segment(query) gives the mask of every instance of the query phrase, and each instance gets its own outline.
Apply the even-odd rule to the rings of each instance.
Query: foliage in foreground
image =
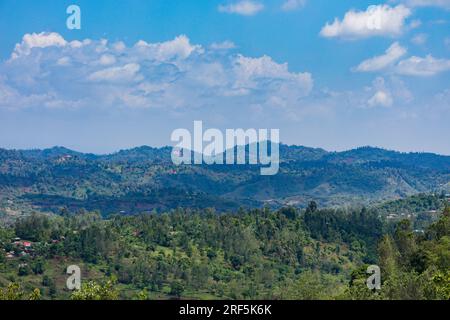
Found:
[[[450,209],[446,209],[439,220],[430,226],[423,234],[412,231],[411,223],[407,220],[402,221],[393,228],[387,228],[374,210],[320,210],[312,203],[307,210],[302,212],[292,208],[285,208],[278,211],[263,210],[241,211],[231,214],[218,214],[210,210],[195,211],[177,210],[167,214],[149,214],[134,216],[116,216],[104,221],[97,213],[86,213],[56,217],[33,215],[19,221],[12,227],[0,229],[0,245],[8,252],[13,248],[10,239],[16,236],[33,241],[33,253],[17,258],[0,260],[0,285],[7,286],[0,291],[0,299],[60,299],[93,300],[173,298],[222,299],[450,299]],[[64,289],[65,281],[63,265],[81,264],[83,271],[83,284],[81,290],[71,293]],[[378,264],[382,271],[382,290],[370,291],[366,286],[368,264]],[[39,282],[42,286],[26,295],[19,286],[19,281],[29,288]]]

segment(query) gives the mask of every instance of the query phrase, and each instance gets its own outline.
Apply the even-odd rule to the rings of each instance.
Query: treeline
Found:
[[[163,214],[144,214],[133,216],[114,215],[105,220],[97,212],[81,212],[74,214],[65,211],[59,216],[32,215],[16,222],[13,226],[0,228],[0,244],[4,251],[0,258],[0,285],[7,290],[10,283],[22,283],[31,290],[39,283],[38,289],[43,298],[70,298],[71,294],[64,287],[63,266],[77,263],[86,269],[83,289],[71,295],[75,299],[112,298],[133,299],[182,297],[204,299],[220,298],[229,299],[303,299],[414,298],[429,299],[444,298],[448,289],[449,243],[450,230],[448,208],[439,221],[431,226],[424,234],[414,234],[407,222],[400,223],[391,234],[386,234],[388,229],[375,210],[321,210],[313,201],[305,212],[291,207],[274,211],[268,209],[242,210],[234,213],[218,214],[213,210],[176,210]],[[365,268],[370,264],[379,264],[382,270],[382,291],[372,292],[365,287]],[[5,258],[5,253],[17,250],[13,243],[15,236],[32,243],[32,250],[26,255],[16,252],[13,258]],[[406,282],[413,287],[407,292],[402,291]]]

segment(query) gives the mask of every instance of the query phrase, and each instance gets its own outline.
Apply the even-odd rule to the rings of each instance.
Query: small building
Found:
[[[23,241],[23,243],[22,243],[25,248],[29,248],[32,247],[32,243],[28,241]]]

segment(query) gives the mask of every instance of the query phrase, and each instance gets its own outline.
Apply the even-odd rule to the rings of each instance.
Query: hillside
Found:
[[[200,208],[213,207],[220,211],[234,210],[240,207],[259,208],[267,205],[273,208],[289,205],[303,208],[313,199],[321,206],[336,206],[360,204],[366,205],[384,200],[394,200],[410,195],[435,191],[450,191],[450,157],[427,153],[402,153],[375,148],[365,147],[343,152],[333,152],[305,147],[280,145],[281,162],[279,175],[261,177],[258,166],[174,166],[170,159],[171,148],[153,148],[144,146],[107,155],[84,154],[60,147],[43,150],[10,150],[0,149],[0,215],[7,219],[33,210],[59,212],[62,207],[66,207],[72,211],[81,209],[98,210],[105,214],[122,213],[131,214],[156,210],[160,211],[180,207]]]
[[[276,211],[267,209],[235,212],[218,215],[211,210],[175,210],[162,214],[118,215],[103,220],[98,213],[66,214],[61,216],[31,215],[6,228],[0,227],[0,299],[74,299],[81,300],[104,299],[300,299],[391,299],[437,299],[448,300],[450,296],[449,276],[450,220],[450,207],[439,212],[439,218],[422,233],[413,232],[408,219],[388,227],[374,210],[340,210],[318,209],[312,204],[306,211],[287,208]],[[82,270],[82,287],[80,291],[70,292],[66,287],[66,267],[75,264]],[[378,264],[383,270],[381,290],[367,290],[366,283],[367,275],[366,271],[369,264]]]

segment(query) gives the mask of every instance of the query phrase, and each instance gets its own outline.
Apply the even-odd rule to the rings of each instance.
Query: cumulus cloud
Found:
[[[129,47],[122,42],[110,43],[105,39],[99,40],[67,41],[58,34],[44,34],[25,35],[22,42],[17,45],[11,58],[0,64],[0,107],[11,108],[39,108],[43,107],[60,108],[165,108],[171,110],[187,110],[203,108],[234,106],[238,108],[252,106],[298,108],[301,104],[303,98],[309,95],[313,87],[313,76],[306,72],[292,72],[287,63],[278,63],[268,56],[256,57],[249,57],[227,50],[235,46],[230,42],[218,43],[205,47],[191,43],[187,36],[179,36],[172,40],[158,43],[139,41]]]
[[[247,0],[242,0],[244,1],[239,1],[235,3],[232,3],[224,5],[219,5],[218,10],[221,12],[233,14],[237,14],[246,16],[250,16],[254,15],[258,13],[264,9],[264,5],[261,3],[255,1]]]
[[[394,42],[386,51],[384,55],[377,56],[364,61],[357,66],[353,71],[362,72],[373,72],[386,70],[393,74],[408,76],[432,76],[450,70],[450,59],[442,59],[436,58],[431,55],[427,55],[426,57],[422,57],[412,56],[403,60],[399,60],[407,53],[407,49],[403,47],[397,42]]]
[[[289,11],[295,10],[302,7],[306,4],[306,0],[286,0],[282,5],[282,10]]]
[[[391,107],[395,104],[396,107],[400,107],[408,105],[416,98],[414,96],[402,79],[392,74],[389,78],[379,77],[375,78],[371,85],[371,86],[365,88],[365,92],[361,93],[360,96],[363,101],[361,105],[366,108],[385,107],[383,108]]]
[[[371,58],[362,62],[355,68],[352,70],[359,72],[373,72],[385,70],[389,71],[391,74],[395,74],[407,76],[432,76],[450,70],[450,59],[442,59],[436,58],[431,55],[427,55],[426,57],[422,57],[412,56],[404,60],[400,60],[407,52],[407,48],[402,47],[397,41],[386,50],[385,54]]]
[[[188,57],[195,51],[202,51],[201,47],[197,45],[191,45],[189,40],[187,36],[183,35],[177,37],[173,40],[161,43],[148,43],[142,40],[139,41],[135,46],[140,52],[142,54],[148,55],[156,59],[161,61],[170,60],[175,58],[179,58],[184,59]]]
[[[287,63],[283,64],[279,64],[275,62],[268,56],[264,56],[260,58],[250,58],[239,55],[234,62],[234,73],[236,77],[235,83],[228,94],[235,95],[248,94],[248,92],[252,92],[258,95],[263,95],[266,97],[265,101],[259,102],[260,105],[287,108],[298,105],[300,99],[306,96],[311,92],[313,85],[313,80],[311,74],[307,73],[293,73],[289,72]]]
[[[115,57],[113,55],[109,54],[105,54],[100,57],[99,62],[102,65],[111,65],[115,63],[116,61]]]
[[[396,67],[396,72],[399,74],[411,76],[433,76],[439,73],[444,72],[450,70],[450,59],[441,59],[435,58],[431,55],[427,55],[425,58],[421,57],[413,56],[405,60],[400,61]]]
[[[67,43],[62,36],[56,33],[47,33],[43,32],[38,34],[37,33],[27,34],[24,36],[22,41],[20,44],[16,44],[14,51],[12,54],[12,59],[16,58],[21,55],[25,55],[29,54],[33,48],[43,48],[56,46],[57,47],[63,47],[67,45]]]
[[[400,58],[406,54],[407,50],[401,46],[398,42],[394,42],[386,51],[385,54],[378,56],[372,58],[364,61],[355,68],[355,71],[360,72],[371,72],[378,71],[390,66],[400,59]]]
[[[366,102],[365,106],[370,108],[381,107],[391,107],[394,102],[392,91],[389,84],[387,82],[383,77],[378,77],[372,82],[372,86],[366,88],[368,96],[367,102]]]
[[[259,58],[250,58],[242,55],[238,55],[235,61],[235,73],[237,76],[238,84],[243,87],[258,87],[258,81],[267,81],[274,82],[278,80],[283,80],[295,82],[299,86],[304,86],[306,93],[310,91],[312,83],[311,75],[308,73],[293,73],[289,72],[287,63],[281,64],[276,63],[270,57],[266,56]]]
[[[403,32],[406,27],[406,20],[411,14],[411,10],[403,5],[399,5],[395,7],[391,7],[388,5],[374,5],[368,7],[366,11],[357,11],[351,10],[347,12],[342,20],[335,18],[334,23],[327,23],[320,32],[321,36],[330,38],[335,37],[350,39],[354,39],[375,36],[398,36],[403,33]]]

